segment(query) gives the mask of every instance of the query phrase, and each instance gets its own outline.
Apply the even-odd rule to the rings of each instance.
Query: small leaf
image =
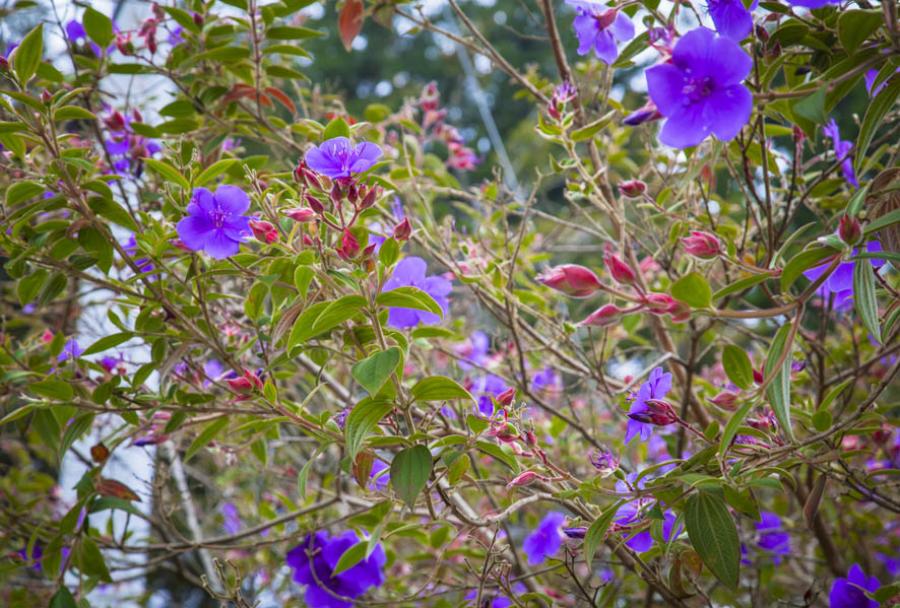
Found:
[[[786,342],[791,331],[792,323],[788,322],[781,326],[773,339],[765,366],[765,378],[768,382],[774,373],[775,377],[768,386],[767,394],[779,423],[789,438],[793,441],[794,437],[790,413],[790,390],[792,357],[790,351],[792,345]],[[776,369],[776,365],[785,349],[789,350],[780,368]]]
[[[41,396],[62,401],[71,400],[75,394],[71,384],[56,378],[48,378],[40,382],[35,383],[30,386],[31,391]]]
[[[111,19],[102,13],[94,9],[89,6],[85,11],[83,18],[83,24],[85,31],[91,39],[101,47],[106,48],[111,44],[115,37],[113,26]]]
[[[332,572],[332,576],[337,576],[351,568],[363,560],[366,556],[366,549],[368,544],[368,540],[362,540],[347,549],[340,557]]]
[[[753,371],[751,362],[746,352],[742,349],[734,345],[729,344],[725,346],[722,358],[722,364],[728,378],[738,387],[745,390],[751,387],[753,383]]]
[[[453,380],[449,378],[441,376],[432,376],[419,381],[411,390],[411,394],[416,401],[442,401],[456,399],[466,399],[474,401],[474,397],[463,387]]]
[[[203,186],[211,182],[220,175],[228,171],[238,162],[237,159],[222,159],[211,165],[201,172],[194,180],[194,186]]]
[[[366,438],[375,428],[378,424],[394,407],[394,403],[390,401],[374,400],[367,398],[355,405],[348,415],[345,422],[345,444],[347,453],[351,460],[355,459]]]
[[[12,66],[20,82],[24,85],[35,73],[40,63],[43,52],[43,24],[39,24],[27,34],[20,44],[13,52],[11,59]]]
[[[866,154],[868,147],[878,128],[882,125],[884,117],[893,106],[900,92],[900,78],[893,78],[888,83],[868,105],[860,129],[854,149],[854,165],[857,175],[861,173],[862,165],[867,158]]]
[[[793,104],[793,110],[795,114],[816,124],[822,124],[828,119],[825,110],[826,87],[822,86],[812,95],[805,97]]]
[[[47,190],[44,187],[36,182],[24,180],[15,182],[7,188],[5,199],[7,205],[12,206],[36,196]]]
[[[102,337],[86,349],[84,351],[81,356],[83,357],[108,350],[117,346],[127,341],[135,335],[130,332],[121,332]]]
[[[145,157],[144,162],[156,173],[167,180],[180,186],[186,191],[191,192],[190,183],[176,168],[164,161]]]
[[[215,437],[219,433],[227,426],[229,421],[226,415],[207,424],[198,436],[194,440],[186,451],[184,455],[183,461],[186,462],[192,458],[198,451],[210,443]]]
[[[323,134],[323,140],[329,140],[336,137],[343,137],[350,138],[350,130],[348,125],[342,118],[338,117],[330,121],[326,127]]]
[[[596,520],[591,524],[586,532],[583,544],[583,551],[586,564],[591,569],[592,558],[603,541],[610,526],[619,508],[624,501],[620,500],[606,508]]]
[[[739,428],[747,416],[754,405],[754,401],[748,400],[731,416],[723,431],[719,446],[719,453],[723,455],[726,453],[736,435]]]
[[[396,455],[391,464],[391,484],[398,495],[411,509],[418,495],[426,485],[432,469],[432,457],[430,451],[424,445],[417,445],[411,448],[404,449]]]
[[[362,28],[365,16],[364,11],[364,6],[362,0],[345,0],[344,4],[338,16],[338,27],[340,35],[344,48],[349,52],[352,48],[353,41],[360,32]]]
[[[355,364],[352,369],[352,376],[369,394],[374,396],[381,388],[390,376],[396,369],[401,357],[401,349],[397,347],[392,347],[385,351],[378,352]]]
[[[389,291],[383,292],[376,297],[376,301],[380,306],[391,307],[408,308],[430,312],[443,318],[443,310],[437,302],[426,292],[418,288],[410,286],[405,286],[393,289]]]
[[[75,598],[67,588],[63,586],[58,589],[51,599],[49,604],[49,608],[78,608]]]
[[[819,262],[836,254],[836,251],[827,247],[818,247],[803,251],[794,256],[784,267],[780,279],[782,293],[786,293],[791,286],[801,275],[807,269],[817,266]]]
[[[855,308],[864,326],[879,345],[882,341],[879,323],[878,310],[878,305],[875,292],[875,274],[870,260],[866,259],[855,262],[853,276]]]
[[[734,520],[731,516],[723,499],[717,495],[707,492],[700,491],[688,499],[685,514],[685,522],[690,542],[708,568],[723,584],[732,589],[736,589],[739,581],[740,563],[740,542]]]
[[[674,283],[671,289],[671,295],[676,299],[687,304],[693,308],[710,308],[712,301],[712,292],[709,283],[701,274],[694,272],[683,277]]]
[[[767,273],[761,273],[752,275],[736,281],[716,291],[713,295],[713,300],[718,300],[728,295],[746,290],[772,277]]]

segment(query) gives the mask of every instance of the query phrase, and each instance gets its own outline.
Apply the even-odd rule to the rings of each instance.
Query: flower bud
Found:
[[[312,221],[316,218],[317,214],[312,208],[295,208],[293,209],[285,210],[284,214],[288,217],[297,222],[303,223]]]
[[[249,225],[255,237],[260,241],[270,244],[278,240],[278,233],[276,227],[270,222],[262,220],[250,220]]]
[[[243,394],[249,394],[255,389],[257,390],[262,388],[263,384],[262,380],[256,373],[249,371],[244,371],[243,375],[226,379],[226,382],[230,388],[236,392]]]
[[[409,239],[411,235],[412,228],[408,218],[404,218],[403,221],[396,225],[393,231],[392,236],[395,240],[400,241],[405,241]]]
[[[121,33],[116,35],[115,41],[115,45],[118,51],[124,55],[128,56],[134,54],[134,46],[131,40],[131,34]]]
[[[624,124],[630,126],[637,126],[649,122],[661,119],[662,115],[661,114],[652,102],[648,102],[645,106],[625,117],[623,121]]]
[[[586,527],[573,527],[571,528],[563,528],[562,531],[568,538],[573,539],[584,539],[586,535],[587,529]]]
[[[691,310],[689,306],[683,302],[675,301],[675,303],[668,312],[672,321],[676,323],[681,323],[690,319],[691,314]]]
[[[537,281],[553,289],[574,297],[585,297],[589,296],[601,288],[600,280],[594,272],[583,266],[571,264],[566,264],[551,268],[535,278]]]
[[[322,185],[318,177],[315,172],[311,170],[303,160],[300,160],[293,172],[293,177],[296,182],[304,185],[305,186],[312,186],[321,190]]]
[[[340,245],[337,249],[337,252],[340,257],[345,260],[350,260],[354,258],[359,254],[360,248],[359,242],[350,230],[345,229],[342,236]]]
[[[635,272],[627,263],[614,253],[611,247],[607,247],[603,257],[604,263],[612,278],[618,283],[628,285],[634,283],[637,276]]]
[[[732,410],[736,409],[737,399],[738,401],[738,395],[730,391],[723,391],[708,400],[717,406],[727,410]]]
[[[589,460],[602,479],[612,474],[619,466],[620,460],[615,454],[608,450],[593,450],[589,456]]]
[[[51,103],[52,99],[52,95],[48,90],[44,89],[41,93],[41,100],[45,105],[49,105]]]
[[[194,11],[192,14],[192,19],[195,25],[202,28],[205,20],[203,15]]]
[[[325,208],[324,204],[316,197],[309,194],[305,194],[305,199],[307,203],[314,212],[320,214],[324,212]]]
[[[843,242],[849,245],[856,245],[860,240],[862,236],[862,231],[860,223],[857,218],[846,215],[844,215],[840,218],[838,234]]]
[[[499,405],[504,406],[509,406],[513,401],[516,393],[515,388],[511,387],[505,390],[496,396],[495,400]]]
[[[360,210],[366,209],[372,207],[380,194],[381,190],[378,186],[372,188],[362,197],[362,201],[359,205]]]
[[[648,308],[651,313],[660,315],[667,314],[675,310],[677,306],[677,302],[673,297],[668,294],[662,293],[652,292],[643,295],[641,300],[642,304]]]
[[[343,193],[341,189],[339,184],[335,181],[330,192],[330,197],[333,203],[337,205],[340,204],[343,198]]]
[[[753,376],[754,382],[758,384],[762,384],[765,380],[764,375],[762,370],[757,369],[753,369]]]
[[[638,422],[660,426],[666,426],[676,422],[678,418],[672,405],[666,401],[654,399],[648,399],[645,403],[645,407],[640,411],[629,413],[628,417]]]
[[[526,470],[518,475],[509,482],[506,487],[510,488],[518,486],[524,486],[529,485],[542,476],[532,471]]]
[[[685,251],[690,254],[701,259],[712,259],[719,255],[722,251],[722,245],[720,240],[714,235],[710,233],[701,231],[692,231],[690,236],[682,239]]]
[[[647,187],[645,182],[635,179],[631,180],[627,180],[619,184],[619,189],[622,195],[631,198],[636,198],[641,196],[645,192]]]
[[[611,325],[618,321],[623,310],[613,304],[609,303],[600,307],[579,323],[580,326],[596,326],[601,327]]]

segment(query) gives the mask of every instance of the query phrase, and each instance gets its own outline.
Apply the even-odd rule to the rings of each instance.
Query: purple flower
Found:
[[[558,373],[552,367],[546,367],[534,375],[531,385],[533,390],[537,392],[547,391],[552,393],[561,391],[561,379]]]
[[[170,31],[167,40],[169,44],[173,47],[177,46],[184,42],[183,32],[183,28],[181,26],[177,26]]]
[[[449,304],[447,297],[452,289],[452,282],[438,275],[426,276],[427,265],[423,259],[416,257],[407,257],[398,263],[391,277],[385,284],[383,288],[385,292],[404,286],[410,286],[418,288],[427,293],[437,302],[446,316]],[[438,323],[441,319],[437,314],[426,311],[408,308],[392,307],[389,311],[388,324],[395,328],[406,328],[413,327],[421,323],[428,325]]]
[[[369,488],[379,491],[385,491],[390,480],[390,466],[382,461],[377,459],[373,461],[370,477]]]
[[[471,369],[473,365],[482,366],[487,363],[490,343],[489,337],[483,331],[474,331],[462,345],[454,347],[454,351],[460,358],[458,362],[459,367],[464,370]]]
[[[834,301],[833,305],[835,309],[841,311],[849,309],[852,305],[853,297],[853,274],[856,262],[848,261],[840,264],[817,290],[816,294],[827,301],[830,295],[834,293]],[[803,275],[812,282],[816,281],[826,270],[828,265],[824,264],[804,271]],[[870,253],[882,252],[882,247],[878,241],[870,241],[866,246],[866,250]],[[871,259],[872,266],[877,269],[884,265],[884,260],[878,259]],[[854,257],[859,249],[855,248],[851,251]]]
[[[852,159],[850,153],[853,147],[852,142],[841,140],[839,129],[833,118],[822,130],[824,135],[832,140],[834,152],[836,157],[841,164],[841,168],[846,181],[853,186],[858,188],[859,184],[854,171]]]
[[[672,375],[664,372],[663,368],[656,368],[651,373],[647,381],[643,383],[633,399],[628,414],[638,414],[648,411],[647,400],[663,400],[671,388],[672,382]],[[653,425],[638,421],[633,418],[629,418],[625,440],[628,444],[636,435],[640,434],[641,440],[645,441],[651,437]]]
[[[752,30],[753,22],[751,12],[757,8],[759,0],[754,0],[749,9],[745,7],[742,0],[708,0],[708,10],[718,33],[723,36],[739,41],[743,40]]]
[[[73,46],[83,40],[89,43],[92,52],[96,57],[100,57],[104,53],[99,45],[89,40],[86,31],[81,22],[73,19],[68,22],[65,27],[66,36]],[[107,50],[107,53],[112,52],[116,45],[110,45]]]
[[[347,137],[335,137],[311,148],[305,155],[305,162],[313,170],[332,179],[349,179],[352,174],[356,174],[366,171],[374,165],[382,155],[381,149],[375,144],[368,142],[362,142],[354,146]]]
[[[588,0],[566,0],[566,3],[575,8],[577,12],[573,25],[579,44],[578,55],[586,55],[593,49],[599,59],[608,64],[612,64],[618,56],[617,43],[631,40],[635,34],[634,25],[626,15],[614,9],[609,9],[601,3]]]
[[[562,544],[561,527],[566,517],[560,512],[549,512],[530,535],[523,540],[523,550],[527,556],[530,565],[536,565],[542,563],[547,557],[551,557],[558,551]]]
[[[773,563],[777,564],[782,561],[782,556],[790,554],[790,535],[783,531],[781,520],[777,514],[765,511],[760,513],[761,519],[756,525],[756,528],[759,533],[759,538],[757,544],[759,548],[772,554]]]
[[[858,564],[853,564],[846,578],[837,578],[832,585],[829,596],[829,608],[878,608],[879,603],[866,597],[864,592],[875,592],[880,586],[878,579],[873,576],[869,578]]]
[[[597,471],[601,478],[609,476],[619,468],[620,460],[618,456],[608,450],[593,450],[589,455],[589,461]]]
[[[294,569],[294,582],[306,586],[305,601],[310,608],[349,608],[353,605],[352,600],[364,594],[371,588],[382,585],[385,579],[383,571],[387,558],[380,542],[370,556],[335,577],[332,573],[341,556],[350,548],[362,540],[354,531],[349,530],[332,537],[325,530],[307,536],[303,542],[289,551],[286,556],[286,564]]]
[[[57,358],[57,362],[63,362],[69,359],[76,359],[81,356],[84,350],[74,338],[67,341]]]
[[[152,272],[155,268],[155,266],[149,258],[143,257],[134,260],[135,265],[137,266],[141,273],[147,273]],[[133,233],[126,242],[122,244],[123,250],[132,258],[137,254],[138,248],[135,235]]]
[[[478,378],[472,384],[469,390],[477,399],[479,411],[486,416],[491,416],[494,412],[494,408],[493,397],[496,397],[508,389],[504,381],[496,375],[488,374]]]
[[[249,233],[249,218],[242,215],[249,207],[250,202],[248,196],[236,186],[222,185],[214,193],[204,188],[194,189],[192,200],[187,209],[188,216],[181,220],[176,227],[179,237],[188,248],[194,251],[203,250],[215,259],[223,259],[238,253],[241,240]]]
[[[221,505],[219,510],[223,517],[223,528],[227,534],[234,535],[241,531],[242,527],[242,523],[238,509],[232,502],[226,502]]]
[[[872,90],[879,72],[878,69],[872,69],[867,71],[864,77],[866,89],[870,97],[875,97],[886,87],[891,77],[889,77]],[[900,73],[900,68],[896,68],[895,73]]]
[[[661,114],[667,118],[659,137],[664,144],[677,148],[684,148],[697,145],[711,133],[721,140],[731,140],[748,121],[752,110],[752,95],[741,83],[750,72],[752,60],[733,39],[717,35],[710,29],[699,27],[685,34],[675,45],[671,62],[652,67],[646,72],[649,95]]]
[[[792,5],[813,9],[817,9],[830,4],[839,4],[841,0],[787,0],[788,3]]]
[[[27,545],[18,551],[17,554],[24,562],[31,562],[31,568],[39,573],[42,569],[42,563],[43,552],[41,544],[38,542],[33,545],[30,555],[29,554]]]

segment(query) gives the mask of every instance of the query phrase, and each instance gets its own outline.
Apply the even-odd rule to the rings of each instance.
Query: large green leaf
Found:
[[[345,443],[348,456],[354,461],[366,438],[375,428],[380,421],[394,408],[394,403],[390,401],[376,400],[366,398],[353,407],[345,420]]]
[[[586,564],[590,569],[593,557],[601,543],[602,543],[611,524],[619,508],[624,501],[620,500],[606,508],[601,514],[588,528],[586,532],[583,544],[583,551]]]
[[[352,377],[371,395],[375,395],[381,388],[396,368],[401,359],[402,351],[397,347],[392,347],[386,350],[375,353],[355,364],[352,369]]]
[[[399,307],[427,311],[442,317],[443,311],[439,304],[426,292],[415,287],[409,286],[404,286],[379,294],[376,299],[377,304],[387,307]]]
[[[689,498],[686,506],[685,521],[688,534],[691,543],[703,562],[718,579],[729,588],[736,589],[739,581],[740,565],[740,542],[735,523],[723,499],[716,494],[700,491]]]
[[[20,44],[13,52],[11,59],[12,66],[20,82],[24,85],[35,73],[40,63],[43,52],[43,24],[39,24],[27,34]]]
[[[887,82],[888,83],[868,105],[860,130],[854,150],[855,159],[854,164],[857,174],[861,173],[863,164],[867,158],[866,153],[868,147],[877,130],[882,124],[884,117],[893,106],[900,92],[900,79],[895,78]]]
[[[791,356],[791,345],[786,343],[792,327],[792,322],[787,322],[779,328],[771,344],[765,366],[765,377],[767,381],[774,376],[769,385],[767,391],[768,396],[779,423],[789,438],[793,441],[794,437],[790,413],[790,390],[792,357]],[[780,367],[777,367],[777,363],[787,348],[787,353]]]
[[[411,393],[415,400],[422,401],[440,401],[456,399],[465,399],[474,400],[473,396],[463,387],[453,380],[449,378],[441,376],[433,376],[420,381],[412,388]]]
[[[753,383],[753,371],[751,362],[745,350],[730,344],[725,346],[722,357],[722,364],[728,378],[738,387],[745,390],[751,387]]]
[[[687,304],[693,308],[710,308],[712,301],[712,292],[709,284],[705,277],[698,273],[694,272],[687,275],[681,278],[672,285],[671,291],[671,295],[676,299]]]
[[[101,47],[106,48],[111,44],[115,37],[112,21],[109,17],[89,6],[85,11],[83,18],[83,24],[85,31],[91,39]]]
[[[871,260],[867,259],[857,260],[854,266],[853,277],[855,308],[867,330],[878,343],[882,343],[878,312],[878,306],[875,291],[876,280]]]
[[[426,485],[431,472],[433,463],[430,451],[424,445],[417,445],[411,448],[404,449],[396,455],[391,464],[391,484],[398,495],[410,508],[414,505],[416,498]]]

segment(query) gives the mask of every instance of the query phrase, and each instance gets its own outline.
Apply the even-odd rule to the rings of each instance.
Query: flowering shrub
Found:
[[[540,47],[547,62],[517,66],[456,0],[445,17],[398,2],[342,1],[336,22],[316,19],[303,1],[214,0],[145,7],[138,23],[118,24],[90,6],[70,21],[41,22],[6,49],[0,64],[3,308],[0,324],[1,604],[10,606],[169,605],[702,606],[878,606],[900,601],[900,403],[898,399],[900,214],[898,4],[796,0],[660,3],[538,0],[520,44]],[[386,27],[394,36],[431,36],[488,64],[533,105],[507,162],[471,139],[434,83],[421,82],[400,105],[372,104],[359,113],[306,77],[311,40],[327,34],[355,54],[360,33]],[[121,94],[121,82],[155,88],[150,98]],[[502,113],[513,100],[494,98],[493,111]]]

